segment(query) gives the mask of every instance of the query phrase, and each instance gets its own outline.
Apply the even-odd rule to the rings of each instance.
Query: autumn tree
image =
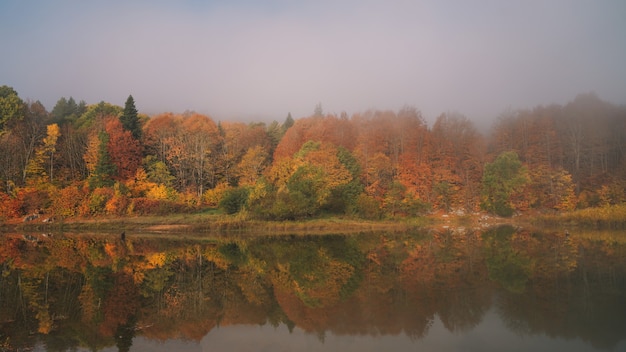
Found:
[[[221,140],[217,126],[209,116],[195,114],[188,117],[184,118],[181,124],[180,138],[182,142],[182,152],[176,155],[182,163],[183,175],[187,185],[195,187],[198,197],[202,196],[204,189],[215,185],[215,165],[210,163],[210,155],[216,153],[216,148]]]
[[[361,178],[366,190],[369,195],[382,200],[383,194],[395,175],[395,171],[391,160],[389,157],[389,150],[386,136],[390,133],[391,120],[396,116],[391,112],[383,113],[370,111],[363,115],[359,115],[353,116],[353,122],[358,125],[357,142],[354,153],[361,166],[362,175]]]
[[[428,204],[431,191],[432,175],[431,167],[429,163],[430,143],[429,131],[421,114],[417,109],[410,107],[405,107],[397,113],[390,111],[369,111],[361,115],[352,116],[352,123],[356,129],[356,144],[354,148],[354,154],[359,162],[362,172],[361,181],[364,185],[367,196],[372,197],[382,205],[384,200],[396,180],[401,183],[402,187],[394,186],[395,190],[402,188],[406,202]],[[368,204],[372,201],[362,198],[362,204]]]
[[[570,172],[576,185],[577,192],[590,191],[610,182],[608,175],[614,173],[622,168],[624,161],[624,134],[618,127],[623,126],[626,119],[626,109],[616,107],[611,104],[600,99],[594,94],[581,94],[563,107],[563,113],[558,121],[558,125],[562,143],[564,147],[564,167]]]
[[[35,157],[37,148],[45,135],[46,127],[48,120],[48,113],[45,108],[39,101],[26,103],[24,107],[25,114],[21,119],[12,121],[11,126],[11,133],[15,135],[18,139],[22,150],[15,156],[19,158],[21,166],[21,183],[25,182],[27,177],[27,169],[31,159]]]
[[[236,168],[235,174],[239,179],[238,185],[251,185],[255,184],[267,165],[269,157],[268,152],[258,145],[248,149],[241,159]]]
[[[104,121],[110,117],[118,117],[122,115],[123,111],[121,107],[102,101],[100,103],[87,106],[84,113],[74,122],[74,126],[79,129],[84,129],[88,130],[91,128],[99,128],[103,127]]]
[[[555,126],[557,120],[562,112],[560,106],[550,106],[546,107],[538,107],[532,110],[522,110],[509,112],[501,117],[494,126],[493,135],[494,142],[492,148],[493,154],[509,150],[516,152],[523,163],[527,166],[529,173],[529,182],[526,192],[530,205],[534,207],[553,207],[553,200],[551,194],[555,193],[553,177],[561,172],[563,168],[561,145]]]
[[[147,175],[147,179],[151,182],[158,184],[162,184],[166,186],[171,186],[175,178],[170,172],[165,163],[159,160],[153,155],[148,155],[143,161],[144,168]]]
[[[274,152],[273,159],[275,160],[279,160],[283,158],[290,158],[299,150],[304,143],[311,139],[308,133],[315,122],[312,118],[304,118],[296,121],[293,126],[288,129],[280,141]]]
[[[54,178],[54,157],[56,150],[56,146],[58,139],[60,135],[60,131],[57,124],[52,124],[47,126],[47,136],[43,139],[44,145],[43,152],[48,157],[50,182],[52,182]]]
[[[43,144],[38,147],[35,152],[35,156],[29,160],[29,164],[27,165],[26,172],[29,178],[37,183],[49,182],[52,183],[53,179],[54,161],[54,157],[56,150],[57,141],[60,135],[58,124],[51,124],[47,126],[47,134],[45,138],[43,138]]]
[[[570,207],[571,197],[553,196],[557,194],[569,194],[569,192],[559,193],[558,189],[567,183],[566,178],[570,177],[575,186],[575,194],[578,198],[578,206],[582,207],[598,205],[599,196],[598,189],[613,183],[617,174],[623,175],[624,156],[624,135],[619,126],[623,126],[626,119],[626,110],[601,100],[594,94],[581,94],[564,106],[555,105],[541,106],[526,110],[510,111],[504,114],[495,124],[492,136],[491,153],[497,154],[504,151],[515,151],[523,163],[528,167],[530,180],[526,193],[531,206],[551,208]],[[564,203],[562,199],[570,199]]]
[[[339,160],[337,149],[330,144],[309,141],[291,158],[282,158],[274,163],[267,176],[272,188],[254,207],[257,213],[271,218],[284,219],[291,219],[309,217],[317,213],[320,209],[328,204],[334,191],[352,180],[352,175]]]
[[[399,112],[392,126],[392,133],[389,142],[390,149],[388,153],[396,170],[398,181],[404,185],[407,189],[407,194],[423,203],[433,203],[430,197],[434,180],[433,167],[431,160],[432,148],[432,138],[429,132],[425,121],[421,114],[417,109],[410,107],[406,107]]]
[[[23,102],[12,88],[3,85],[0,89],[0,113],[5,120],[0,122],[0,158],[2,162],[2,170],[4,181],[9,189],[8,183],[19,186],[23,185],[27,177],[27,169],[31,159],[35,157],[35,152],[45,134],[46,126],[48,119],[48,113],[43,105],[39,102]]]
[[[0,189],[4,189],[5,191],[11,193],[17,182],[21,177],[22,166],[19,159],[20,151],[20,140],[16,135],[9,133],[0,134],[0,165],[3,165],[0,169],[0,179],[2,182]]]
[[[251,124],[220,122],[218,127],[221,135],[220,142],[217,151],[211,159],[217,166],[217,176],[219,181],[231,185],[237,185],[239,182],[239,177],[241,173],[238,167],[244,156],[248,151],[257,147],[256,152],[258,157],[262,153],[267,156],[272,143],[263,124]],[[259,170],[256,170],[256,174],[249,175],[255,177]]]
[[[340,185],[333,189],[325,208],[335,213],[353,213],[357,211],[357,203],[358,197],[364,192],[364,187],[360,181],[361,167],[356,158],[350,151],[343,147],[339,147],[337,154],[339,161],[351,175],[351,180],[344,184]]]
[[[405,206],[406,202],[406,187],[401,183],[397,181],[393,181],[389,188],[385,194],[383,201],[383,207],[389,215],[393,217],[397,215],[401,214],[405,215],[407,210]]]
[[[66,187],[59,190],[58,194],[54,197],[52,197],[52,203],[51,208],[52,212],[56,215],[65,217],[74,216],[78,214],[81,203],[84,199],[85,195],[81,189],[75,185],[71,185]]]
[[[173,151],[181,147],[178,135],[181,127],[182,117],[171,113],[165,113],[153,117],[145,124],[143,132],[146,150],[149,155],[154,155],[158,160],[167,164],[171,168],[175,168],[177,162],[170,157],[178,152]]]
[[[557,169],[552,172],[549,177],[549,189],[545,190],[543,194],[546,200],[544,205],[553,209],[565,211],[574,209],[576,206],[576,199],[575,186],[570,173],[563,169]]]
[[[8,122],[16,119],[20,119],[23,117],[25,108],[24,103],[15,90],[11,87],[4,85],[0,87],[0,134],[4,132],[5,126]]]
[[[221,138],[218,127],[210,117],[198,114],[193,114],[184,117],[179,115],[169,114],[162,114],[151,119],[145,124],[144,135],[148,154],[155,155],[158,159],[166,164],[171,173],[175,178],[175,187],[179,190],[193,189],[196,196],[200,197],[206,189],[216,185],[218,171],[216,162],[217,148],[221,142]]]
[[[114,117],[106,121],[105,126],[105,131],[108,136],[107,149],[111,164],[115,166],[116,172],[113,178],[116,180],[125,180],[134,176],[137,169],[141,163],[141,147],[138,140],[133,137],[130,131],[124,129],[120,121]]]
[[[114,177],[117,171],[116,166],[112,163],[108,148],[110,137],[105,131],[101,131],[97,134],[92,136],[89,148],[85,156],[86,161],[90,166],[89,184],[92,189],[100,187],[111,186],[114,182]]]
[[[88,173],[84,157],[88,145],[89,137],[92,132],[85,130],[79,130],[74,127],[72,123],[64,123],[59,125],[60,131],[60,135],[57,144],[55,160],[56,167],[55,178],[59,180],[70,182],[83,180],[87,177]]]
[[[482,173],[482,157],[484,153],[483,148],[482,137],[478,132],[471,121],[461,114],[442,114],[437,119],[432,129],[432,148],[431,161],[434,178],[433,186],[434,200],[437,205],[447,210],[451,207],[459,206],[467,210],[475,210],[480,189],[480,184]]]
[[[361,157],[360,163],[364,165],[362,173],[362,181],[364,185],[366,193],[371,196],[380,201],[383,199],[385,194],[394,180],[394,172],[393,165],[390,158],[382,152],[378,152],[366,158]]]
[[[300,164],[296,170],[295,175],[302,171],[310,176],[299,175],[305,177],[314,176],[311,180],[315,183],[317,204],[322,205],[327,203],[332,192],[336,188],[346,184],[352,180],[353,176],[339,160],[337,148],[330,144],[326,144],[311,142],[307,142],[295,156],[296,163]],[[313,170],[313,174],[308,173]],[[307,170],[310,166],[311,170]]]
[[[511,216],[515,208],[511,198],[522,190],[524,186],[528,183],[528,171],[522,164],[515,152],[503,152],[491,163],[486,164],[482,182],[483,189],[482,198],[482,207],[486,210],[502,216]]]
[[[338,147],[344,147],[349,150],[353,150],[356,140],[356,134],[353,124],[349,121],[345,119],[340,119],[335,116],[330,115],[326,116],[314,116],[297,120],[292,127],[288,129],[278,145],[274,153],[274,159],[279,159],[285,157],[292,157],[307,141],[317,141],[325,143],[331,143]]]

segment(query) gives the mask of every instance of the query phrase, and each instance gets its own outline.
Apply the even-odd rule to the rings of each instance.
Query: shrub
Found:
[[[150,188],[146,193],[146,197],[150,199],[159,200],[172,200],[176,199],[177,193],[174,189],[163,184],[158,184]]]
[[[12,197],[5,193],[0,193],[0,213],[3,218],[15,218],[21,216],[21,203],[16,197]]]
[[[106,211],[106,206],[109,201],[114,197],[114,190],[110,188],[104,187],[94,189],[87,199],[87,207],[82,209],[88,213],[82,215],[93,215],[104,214]]]
[[[250,192],[249,188],[241,187],[233,188],[225,191],[219,203],[219,207],[224,210],[228,214],[234,214],[240,211],[246,206]]]
[[[516,153],[512,152],[503,152],[491,163],[485,165],[482,181],[482,208],[497,215],[507,217],[512,215],[517,208],[525,202],[524,197],[522,192],[529,181],[528,170],[522,163]]]
[[[311,199],[300,192],[296,191],[291,192],[285,189],[277,191],[269,190],[266,192],[265,196],[259,199],[255,199],[250,206],[252,213],[258,218],[266,220],[274,220],[278,221],[303,219],[315,215],[316,208],[311,207]]]
[[[205,191],[202,197],[203,202],[207,205],[213,207],[217,207],[219,204],[225,192],[231,188],[228,184],[224,183],[219,183],[215,188],[211,189]]]
[[[188,212],[193,209],[183,204],[165,200],[159,200],[144,198],[134,198],[131,202],[128,208],[128,213],[138,215],[166,215],[172,213],[181,213]]]
[[[365,194],[361,194],[357,199],[356,205],[357,213],[362,219],[376,220],[381,218],[382,212],[380,206],[380,202],[373,197],[369,196]]]
[[[16,189],[16,195],[12,200],[10,196],[8,205],[9,211],[18,217],[23,215],[37,213],[49,207],[51,203],[48,193],[44,191],[29,187]]]
[[[57,197],[53,197],[52,202],[51,211],[56,215],[68,217],[69,216],[74,216],[79,213],[80,205],[83,201],[86,195],[76,186],[72,185],[58,191]]]
[[[178,202],[183,204],[189,208],[195,208],[195,209],[199,208],[201,202],[196,192],[192,191],[185,191],[187,192],[179,193],[177,197],[171,198],[168,199],[172,200],[177,199]]]
[[[106,213],[110,215],[122,215],[126,213],[128,206],[130,202],[127,196],[116,194],[106,202],[105,209]]]
[[[160,206],[160,201],[155,199],[143,198],[137,198],[133,199],[129,208],[129,213],[133,214],[140,215],[156,214]]]

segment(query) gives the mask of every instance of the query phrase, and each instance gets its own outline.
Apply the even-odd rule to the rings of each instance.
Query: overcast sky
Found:
[[[287,0],[169,1],[36,1],[0,0],[0,84],[14,87],[23,99],[40,100],[49,111],[62,95],[95,104],[102,100],[122,106],[131,93],[140,112],[151,114],[194,110],[221,120],[283,121],[289,111],[296,118],[310,115],[319,101],[327,113],[356,113],[372,108],[397,110],[406,105],[415,106],[430,121],[443,112],[455,110],[475,120],[492,119],[507,109],[530,108],[540,104],[566,103],[580,93],[595,92],[600,98],[618,104],[626,104],[626,1],[524,0],[463,1],[327,0],[305,1]]]

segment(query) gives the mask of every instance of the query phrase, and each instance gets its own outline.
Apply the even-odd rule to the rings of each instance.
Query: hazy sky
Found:
[[[507,109],[530,108],[540,104],[565,103],[580,93],[594,92],[601,98],[617,104],[626,104],[626,1],[526,0],[460,1],[330,0],[302,1],[291,0],[165,1],[34,1],[0,0],[0,83],[14,87],[23,99],[39,100],[50,110],[62,95],[95,104],[102,100],[121,105],[131,93],[141,113],[199,111],[219,120],[283,121],[289,111],[296,118],[310,115],[319,101],[327,113],[356,113],[372,108],[397,110],[408,104],[419,109],[430,122],[441,112],[457,111],[473,119],[491,119]]]

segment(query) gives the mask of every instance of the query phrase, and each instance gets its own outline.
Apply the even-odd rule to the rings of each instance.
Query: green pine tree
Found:
[[[314,111],[314,116],[318,117],[322,117],[324,115],[323,111],[322,104],[320,101],[318,104],[316,104]]]
[[[141,136],[141,128],[138,116],[138,112],[135,106],[134,98],[130,94],[126,101],[124,110],[120,120],[124,129],[130,131],[132,135],[136,140],[140,140]]]
[[[291,115],[291,113],[288,113],[288,115],[285,120],[281,127],[282,127],[282,133],[284,136],[284,134],[290,127],[294,125],[295,122]]]
[[[116,172],[116,166],[111,162],[107,147],[109,140],[109,136],[105,131],[101,131],[98,136],[99,140],[98,153],[98,157],[94,172],[92,174],[89,179],[89,184],[91,188],[106,187],[112,186],[114,183],[113,176]]]

